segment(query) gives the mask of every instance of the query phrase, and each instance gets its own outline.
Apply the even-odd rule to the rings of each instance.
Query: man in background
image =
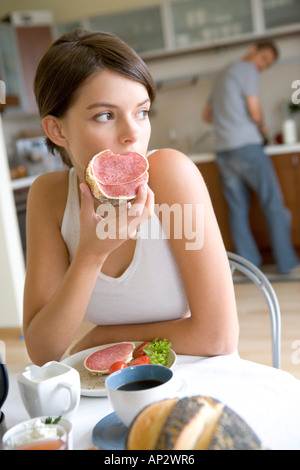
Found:
[[[214,125],[218,167],[220,171],[223,189],[229,208],[231,233],[236,252],[250,261],[257,266],[261,266],[261,256],[251,231],[249,220],[249,188],[255,191],[258,196],[265,215],[277,267],[280,273],[288,273],[299,268],[299,261],[291,242],[291,219],[289,211],[285,208],[281,192],[275,171],[269,158],[264,151],[264,137],[267,131],[265,125],[259,97],[259,74],[275,63],[278,57],[278,50],[271,41],[252,45],[244,57],[226,67],[215,79],[210,98],[203,112],[203,119]]]

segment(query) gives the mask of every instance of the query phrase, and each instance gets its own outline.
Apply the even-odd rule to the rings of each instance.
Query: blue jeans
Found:
[[[291,216],[289,211],[285,208],[280,188],[275,171],[269,157],[265,153],[261,145],[248,145],[233,150],[217,152],[217,162],[221,177],[224,194],[229,206],[231,233],[236,252],[250,261],[257,266],[261,265],[261,256],[251,231],[249,221],[249,187],[257,194],[266,219],[274,255],[279,272],[286,273],[298,265],[299,261],[291,242]]]

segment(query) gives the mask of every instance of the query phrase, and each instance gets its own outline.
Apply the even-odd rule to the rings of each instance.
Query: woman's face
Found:
[[[146,87],[140,83],[110,70],[105,70],[91,76],[79,90],[77,98],[75,102],[60,121],[61,131],[65,139],[65,146],[80,179],[83,178],[83,172],[91,158],[96,154],[109,148],[113,153],[122,153],[133,151],[146,155],[151,129],[148,115],[151,103]]]

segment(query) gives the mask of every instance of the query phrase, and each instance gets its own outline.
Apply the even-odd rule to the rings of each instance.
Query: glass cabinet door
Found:
[[[152,7],[146,7],[135,10],[124,11],[121,13],[102,16],[91,18],[89,20],[91,30],[99,30],[114,33],[131,46],[136,52],[141,53],[151,51],[159,50],[164,48],[164,41],[162,19],[160,5]]]
[[[300,23],[300,0],[262,0],[265,20],[265,25],[266,29]]]
[[[253,25],[251,4],[251,0],[217,0],[211,0],[208,2],[204,0],[193,0],[179,1],[173,0],[171,4],[171,11],[174,28],[175,48],[210,41],[217,39],[224,39],[253,32]]]
[[[15,33],[12,27],[8,24],[4,23],[0,23],[0,51],[1,75],[1,79],[4,80],[6,88],[6,95],[20,96],[22,87],[20,79],[19,56],[16,41]]]
[[[71,32],[74,30],[82,27],[82,25],[80,21],[73,21],[75,22],[71,22],[56,24],[54,27],[54,37],[57,38],[63,35],[64,34]]]

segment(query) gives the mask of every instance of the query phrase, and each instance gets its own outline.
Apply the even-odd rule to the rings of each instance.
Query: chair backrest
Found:
[[[6,349],[4,341],[0,340],[0,356],[4,362],[5,364],[6,356]]]
[[[255,284],[260,289],[264,296],[268,305],[270,315],[272,344],[272,364],[274,368],[281,369],[281,312],[277,296],[272,286],[267,278],[260,269],[244,258],[231,252],[227,252],[230,264],[232,275],[237,271],[241,272]]]

